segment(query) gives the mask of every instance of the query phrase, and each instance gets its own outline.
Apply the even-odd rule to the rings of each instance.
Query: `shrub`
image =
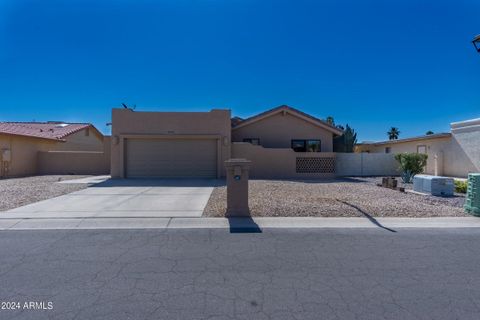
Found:
[[[411,183],[412,178],[416,175],[422,173],[427,163],[428,156],[426,154],[414,153],[403,153],[395,155],[395,159],[399,162],[402,173],[401,177],[404,183]]]
[[[467,188],[468,184],[467,181],[458,180],[454,180],[455,188],[455,192],[460,193],[465,193],[467,192]]]

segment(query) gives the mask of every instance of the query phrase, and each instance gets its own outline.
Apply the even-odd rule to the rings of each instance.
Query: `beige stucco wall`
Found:
[[[191,137],[212,138],[218,140],[218,157],[217,166],[221,177],[225,175],[225,171],[222,163],[230,157],[231,126],[230,121],[230,110],[213,110],[209,112],[138,112],[125,109],[112,109],[112,137],[111,160],[111,173],[112,177],[124,177],[124,149],[125,139],[132,138],[138,138],[173,139],[183,137],[187,138]]]
[[[96,132],[93,128],[88,128],[88,136],[86,135],[87,127],[66,137],[64,143],[59,143],[55,144],[54,151],[103,151],[103,137]]]
[[[103,141],[103,152],[105,152],[107,157],[110,158],[111,156],[111,136],[104,136]],[[110,164],[109,165],[110,167]]]
[[[89,137],[85,135],[85,129],[66,137],[65,142],[45,139],[11,135],[0,134],[0,149],[7,149],[11,150],[11,160],[8,164],[8,172],[2,159],[0,159],[0,177],[12,177],[34,175],[40,173],[42,167],[38,162],[38,156],[39,152],[54,151],[96,151],[103,152],[105,143],[101,135],[96,133],[94,129],[90,129]],[[108,152],[110,152],[110,144],[108,139]],[[78,162],[74,161],[71,165]]]
[[[233,128],[232,133],[232,142],[242,142],[246,138],[259,138],[262,146],[266,148],[291,148],[291,139],[321,139],[321,152],[333,152],[333,134],[329,131],[288,113],[278,113],[253,123],[237,128]]]
[[[11,153],[11,161],[5,163],[1,157],[1,151],[0,154],[0,164],[3,168],[0,167],[0,177],[12,177],[32,175],[37,174],[37,155],[38,151],[45,151],[55,147],[58,142],[42,139],[0,134],[0,151],[4,149],[9,149]]]
[[[106,153],[95,151],[38,151],[38,174],[77,174],[92,175],[109,174],[110,168],[110,159]]]
[[[247,159],[252,161],[250,172],[250,177],[260,179],[302,179],[331,178],[337,176],[386,176],[399,174],[398,163],[394,158],[393,154],[331,153],[314,153],[310,152],[302,153],[296,152],[289,148],[266,148],[245,143],[237,143],[232,143],[232,158],[240,158]],[[335,174],[308,173],[296,173],[296,157],[320,157],[335,158]]]
[[[104,136],[100,150],[96,151],[44,151],[37,151],[37,174],[67,174],[104,175],[110,173],[110,164],[111,142],[110,136]],[[96,142],[90,145],[96,149],[98,149],[98,145]],[[82,148],[80,143],[75,146],[76,147]],[[90,139],[85,140],[90,141]]]
[[[249,175],[251,178],[262,179],[301,179],[324,178],[332,178],[336,174],[320,173],[296,173],[296,157],[318,157],[335,158],[335,153],[323,152],[318,153],[312,152],[296,152],[289,148],[266,148],[248,143],[237,142],[232,144],[232,158],[246,159],[252,161]]]

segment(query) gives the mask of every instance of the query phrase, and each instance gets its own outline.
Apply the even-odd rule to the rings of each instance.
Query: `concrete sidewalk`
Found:
[[[480,218],[468,217],[409,218],[398,218],[394,217],[384,218],[337,218],[309,217],[281,218],[277,217],[235,218],[137,218],[106,218],[88,217],[86,218],[65,218],[53,219],[49,218],[41,219],[36,218],[24,219],[0,218],[0,230],[27,230],[70,229],[189,229],[205,229],[232,228],[241,230],[256,228],[260,229],[267,228],[319,228],[381,228],[387,231],[394,231],[399,228],[480,228]]]

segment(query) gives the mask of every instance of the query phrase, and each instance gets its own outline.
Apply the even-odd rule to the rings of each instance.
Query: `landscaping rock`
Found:
[[[44,176],[33,176],[29,177],[4,179],[0,180],[0,211],[4,211],[25,205],[76,191],[86,188],[88,184],[67,184],[55,183],[59,181],[81,178],[88,176],[68,175],[46,175]]]
[[[376,183],[381,183],[381,178],[347,178],[332,180],[290,181],[250,180],[249,195],[250,208],[252,216],[310,216],[333,217],[358,217],[368,215],[376,217],[429,217],[452,216],[466,216],[462,207],[465,199],[462,195],[449,198],[444,198],[418,195],[385,188],[378,187]],[[204,216],[217,217],[223,216],[226,208],[226,187],[218,187],[214,190],[204,211]]]

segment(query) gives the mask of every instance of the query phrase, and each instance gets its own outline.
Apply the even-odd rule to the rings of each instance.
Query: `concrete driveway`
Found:
[[[123,218],[132,218],[145,217],[149,218],[170,217],[200,217],[207,203],[214,186],[219,185],[223,181],[199,179],[191,180],[181,179],[157,179],[153,180],[137,179],[124,179],[120,180],[107,180],[80,191],[13,209],[2,213],[2,218],[80,218],[99,217],[108,218],[116,217]]]

